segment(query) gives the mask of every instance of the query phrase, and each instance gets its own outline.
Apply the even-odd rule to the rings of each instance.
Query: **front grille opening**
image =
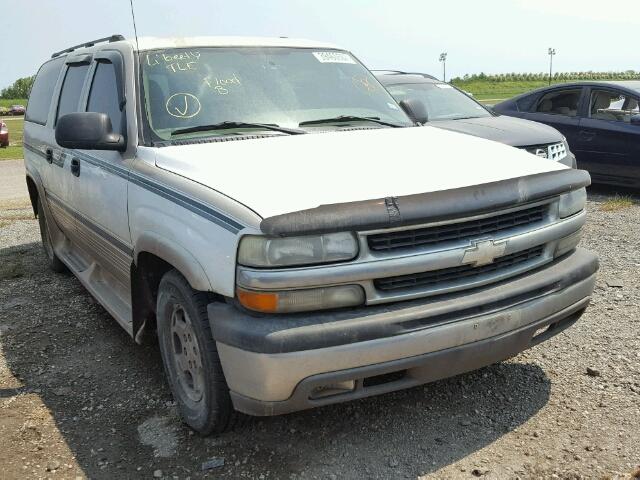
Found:
[[[443,225],[369,235],[367,239],[369,247],[372,251],[390,251],[400,249],[407,249],[450,241],[467,240],[484,235],[493,234],[517,227],[532,224],[543,221],[549,208],[549,204],[544,204],[487,218],[478,219]]]
[[[363,379],[363,386],[364,388],[376,386],[394,382],[403,379],[406,375],[407,370],[403,370],[380,375],[369,377]]]
[[[470,265],[465,265],[432,271],[400,276],[383,278],[374,280],[374,284],[377,289],[384,291],[391,291],[401,289],[406,289],[416,287],[427,287],[441,284],[465,281],[470,282],[479,276],[493,274],[530,261],[538,258],[542,256],[545,247],[542,245],[530,249],[497,258],[494,263],[478,267],[474,267]]]

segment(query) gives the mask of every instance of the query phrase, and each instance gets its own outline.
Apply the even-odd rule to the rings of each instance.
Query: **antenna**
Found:
[[[133,0],[130,0],[131,11],[133,24],[134,28],[134,32],[136,43],[136,48],[139,55],[139,47],[137,29],[135,15],[134,11]]]

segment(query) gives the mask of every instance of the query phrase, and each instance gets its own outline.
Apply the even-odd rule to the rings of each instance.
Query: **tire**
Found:
[[[68,270],[66,266],[59,258],[54,251],[46,217],[40,198],[38,196],[37,203],[37,213],[43,247],[47,261],[48,266],[53,272],[60,273],[67,272]]]
[[[214,340],[211,333],[207,312],[207,306],[210,301],[209,295],[192,289],[184,277],[174,269],[164,275],[160,282],[157,301],[157,331],[164,367],[168,382],[184,422],[195,431],[204,436],[229,430],[235,425],[240,416],[233,408],[228,389]]]

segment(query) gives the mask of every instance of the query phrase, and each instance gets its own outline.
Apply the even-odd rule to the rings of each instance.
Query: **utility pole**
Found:
[[[556,54],[556,52],[555,48],[549,48],[548,50],[548,54],[550,58],[549,80],[549,84],[550,86],[552,81],[553,63],[553,58]]]
[[[442,62],[443,66],[443,81],[446,82],[446,64],[447,54],[448,53],[444,52],[440,54],[439,61]]]

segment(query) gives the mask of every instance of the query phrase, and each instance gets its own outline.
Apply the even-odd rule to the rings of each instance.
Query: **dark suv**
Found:
[[[423,113],[416,120],[420,123],[496,141],[526,150],[535,155],[560,162],[568,166],[575,167],[575,158],[562,134],[554,128],[543,124],[501,115],[486,107],[461,90],[430,75],[421,73],[408,73],[396,71],[376,71],[376,76],[400,104],[406,106],[409,102],[415,107],[417,103]]]

